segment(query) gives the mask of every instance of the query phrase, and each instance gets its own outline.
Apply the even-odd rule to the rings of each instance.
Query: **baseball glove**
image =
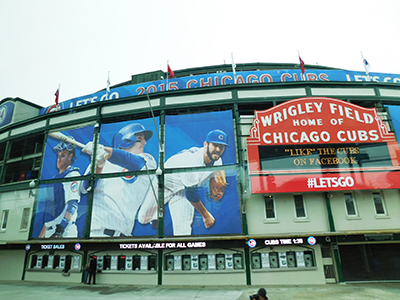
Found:
[[[227,186],[226,175],[224,170],[220,170],[215,172],[214,173],[210,179],[210,197],[215,201],[219,201],[223,196],[225,192],[225,190]]]

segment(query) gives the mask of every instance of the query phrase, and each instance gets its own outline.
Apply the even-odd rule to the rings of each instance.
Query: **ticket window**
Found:
[[[202,270],[208,270],[208,256],[204,254],[200,254],[202,255],[199,255],[199,269]]]
[[[217,270],[224,270],[225,268],[225,255],[223,254],[217,254],[216,257],[216,262]]]
[[[121,255],[119,256],[118,257],[118,270],[125,270],[126,264],[126,257],[125,255]]]
[[[60,255],[54,255],[53,267],[54,269],[58,269],[60,264]]]
[[[150,265],[148,265],[149,261],[148,256],[141,256],[140,265],[140,270],[148,270],[148,266]]]
[[[304,252],[302,251],[298,251],[296,252],[296,256],[297,266],[300,267],[305,267],[305,265]]]
[[[278,253],[276,252],[270,252],[269,255],[270,264],[270,268],[279,268],[278,255]]]
[[[125,270],[132,270],[133,268],[133,257],[131,256],[127,256],[125,262]]]
[[[174,270],[174,256],[172,255],[169,255],[165,256],[165,268],[167,271],[171,271]]]
[[[199,262],[198,255],[191,255],[191,270],[198,270],[199,268]]]
[[[105,269],[104,266],[105,268],[104,262],[104,258],[103,256],[99,256],[95,258],[96,260],[96,269],[100,271]]]
[[[234,254],[233,255],[233,263],[234,269],[244,269],[242,254],[238,253]]]
[[[148,258],[148,270],[151,271],[155,271],[157,268],[157,259],[156,255],[150,255]]]
[[[260,253],[252,253],[251,256],[252,269],[261,269],[261,257]]]
[[[44,256],[40,255],[36,257],[38,258],[37,259],[36,263],[35,268],[42,268],[43,261],[43,257]]]
[[[182,256],[178,255],[177,255],[175,256],[174,257],[174,269],[177,270],[182,270]]]
[[[37,263],[38,256],[36,255],[32,255],[31,258],[30,267],[31,269],[36,267]]]
[[[133,270],[138,271],[140,270],[141,264],[141,257],[140,255],[137,255],[133,256]]]
[[[315,265],[315,263],[313,253],[312,251],[305,251],[304,254],[305,266],[308,267],[314,267]]]
[[[296,258],[296,253],[292,251],[286,253],[287,260],[287,264],[288,268],[295,268],[297,267]]]
[[[67,256],[63,255],[61,257],[60,255],[59,263],[58,267],[61,269],[64,269],[66,264],[66,257]]]
[[[67,255],[66,257],[64,270],[62,271],[67,272],[71,269],[72,260],[72,256],[71,255]]]
[[[262,268],[270,268],[270,262],[269,253],[261,253]]]
[[[111,255],[107,255],[103,256],[103,270],[110,270],[111,268]]]
[[[72,269],[79,270],[81,267],[81,256],[79,255],[75,255],[74,254],[73,259]],[[50,257],[49,258],[50,260]]]
[[[48,260],[49,256],[47,255],[43,255],[42,264],[41,268],[43,268],[41,269],[47,268],[48,264]]]
[[[54,269],[54,255],[49,255],[48,258],[48,260],[46,268],[49,269]]]
[[[225,257],[225,268],[228,270],[232,270],[233,268],[233,254],[226,254]]]
[[[287,257],[286,252],[280,252],[278,256],[279,256],[279,265],[281,268],[285,268],[289,267],[287,265]]]
[[[118,256],[113,255],[112,257],[111,255],[111,262],[110,269],[113,270],[118,270]]]
[[[208,269],[211,270],[215,270],[216,268],[216,258],[215,254],[209,254],[207,255],[208,263]]]
[[[190,255],[183,255],[182,258],[182,269],[183,271],[187,271],[191,270],[191,259]]]

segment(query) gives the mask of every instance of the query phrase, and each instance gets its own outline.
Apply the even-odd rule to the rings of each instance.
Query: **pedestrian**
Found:
[[[255,299],[256,300],[268,300],[268,297],[266,295],[267,292],[266,291],[264,288],[260,288],[257,293],[258,294],[251,295],[250,298],[251,300]]]
[[[93,277],[93,284],[96,284],[96,274],[97,264],[96,260],[94,256],[91,256],[90,259],[88,267],[89,277],[87,284],[91,284],[91,283]]]
[[[83,283],[87,283],[88,276],[89,272],[88,273],[89,266],[89,262],[91,261],[88,261],[84,267],[83,269],[84,273]]]

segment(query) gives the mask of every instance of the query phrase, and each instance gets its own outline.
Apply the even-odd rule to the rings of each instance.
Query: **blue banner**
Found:
[[[156,81],[124,86],[112,89],[108,95],[105,90],[88,95],[83,96],[64,101],[58,104],[47,107],[40,110],[40,115],[51,112],[81,106],[92,103],[111,100],[150,93],[159,92],[167,90],[176,90],[226,85],[234,84],[232,72],[208,74],[169,79],[167,88],[167,80],[160,80]],[[300,69],[288,69],[286,70],[252,71],[244,72],[236,72],[236,78],[237,84],[266,83],[279,82],[310,81],[322,81],[361,82],[370,81],[379,82],[400,83],[400,74],[380,73],[370,73],[369,78],[364,72],[341,70],[306,70],[303,77]]]

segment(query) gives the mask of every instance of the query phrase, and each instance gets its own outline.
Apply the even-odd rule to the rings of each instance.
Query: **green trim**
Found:
[[[333,216],[330,202],[330,198],[328,197],[329,193],[327,192],[326,191],[325,196],[326,203],[327,209],[328,217],[330,229],[331,232],[335,232],[336,231],[335,228],[334,220]]]
[[[251,285],[252,284],[251,279],[251,269],[250,256],[250,252],[248,246],[246,245],[244,249],[245,259],[245,265],[246,279],[246,283],[247,285]]]

